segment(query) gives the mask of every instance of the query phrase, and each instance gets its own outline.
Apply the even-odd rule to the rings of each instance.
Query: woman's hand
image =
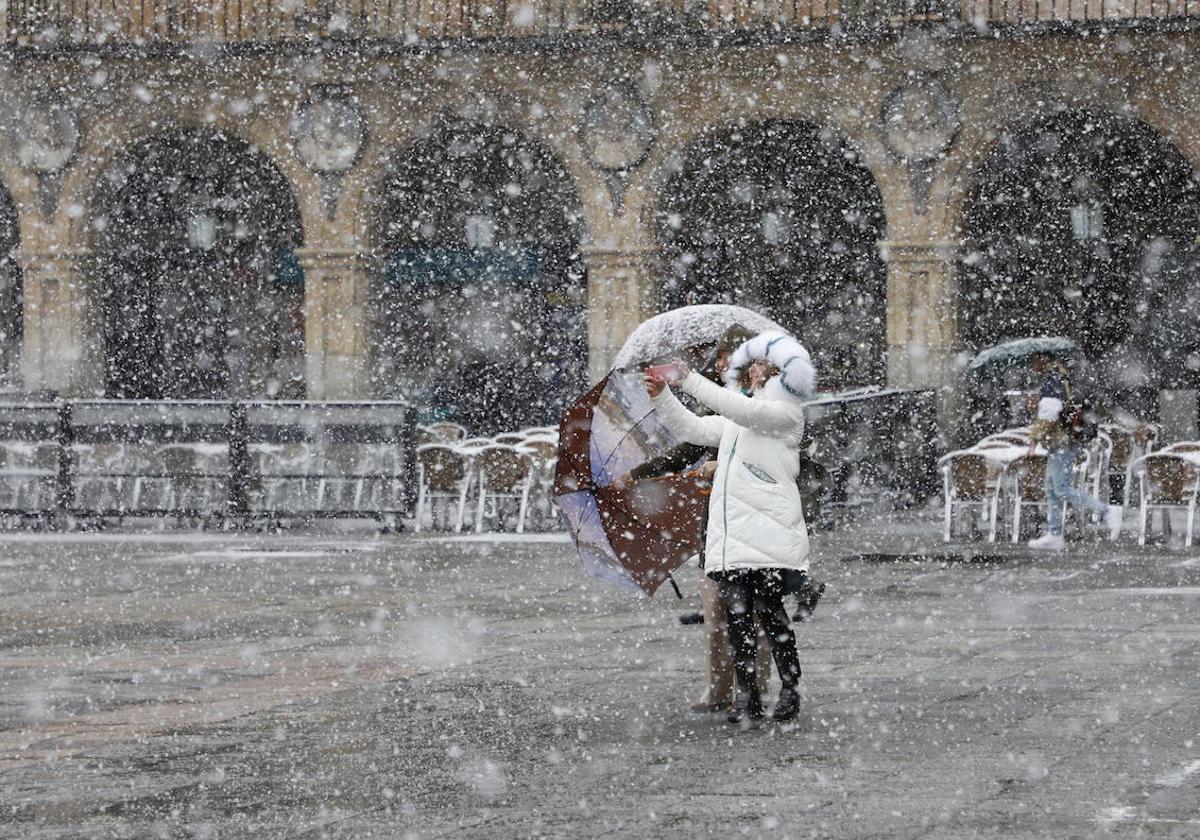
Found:
[[[666,382],[647,371],[643,378],[648,395],[653,399],[660,395],[666,386]]]
[[[616,476],[611,483],[611,487],[618,491],[627,491],[632,485],[634,480],[631,474],[631,472],[627,471]]]
[[[718,462],[714,460],[710,460],[705,462],[698,470],[701,477],[708,480],[712,480],[714,477],[718,466]]]

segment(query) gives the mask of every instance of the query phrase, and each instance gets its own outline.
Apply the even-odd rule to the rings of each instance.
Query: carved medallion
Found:
[[[888,95],[883,105],[881,119],[883,141],[890,151],[904,162],[908,171],[916,212],[923,215],[928,210],[928,195],[936,165],[952,144],[960,127],[957,102],[934,76],[921,74],[912,76]]]
[[[950,147],[959,129],[958,104],[940,82],[933,76],[921,75],[912,78],[892,91],[884,102],[882,114],[883,138],[889,149],[900,158],[911,163],[927,162],[940,158]]]
[[[346,173],[357,163],[366,139],[365,121],[357,105],[344,91],[334,88],[314,90],[308,99],[298,108],[290,126],[295,153],[307,167],[321,174]]]
[[[327,218],[334,219],[340,197],[343,175],[355,166],[361,156],[366,140],[366,122],[359,108],[347,91],[336,87],[319,87],[312,90],[308,99],[299,106],[291,122],[291,133],[294,151],[303,164],[320,176],[323,197]]]
[[[580,140],[587,161],[606,175],[615,210],[618,214],[623,208],[624,187],[630,173],[645,161],[655,141],[656,133],[652,111],[632,84],[616,83],[607,86],[589,100],[581,115]]]

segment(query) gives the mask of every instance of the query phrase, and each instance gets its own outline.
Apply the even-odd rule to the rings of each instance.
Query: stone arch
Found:
[[[787,119],[770,119],[711,130],[697,137],[679,157],[665,184],[656,221],[665,262],[665,278],[658,292],[661,307],[708,302],[740,303],[764,310],[810,345],[825,388],[838,388],[882,383],[886,372],[886,269],[877,244],[886,237],[886,219],[880,187],[862,157],[837,133],[809,122]]]
[[[1077,340],[1113,390],[1194,386],[1200,350],[1195,327],[1200,318],[1187,301],[1196,301],[1200,279],[1200,184],[1193,166],[1163,134],[1142,120],[1099,110],[1072,109],[1034,118],[1005,132],[975,172],[962,212],[964,251],[961,269],[960,320],[969,349],[1030,334],[1065,334]]]
[[[23,340],[23,277],[18,255],[20,244],[20,220],[16,205],[7,189],[0,182],[0,391],[18,389],[21,383],[21,352]]]
[[[301,218],[291,184],[268,156],[239,137],[211,128],[174,127],[131,142],[106,168],[91,203],[90,239],[100,281],[97,295],[103,326],[106,391],[110,396],[141,398],[275,398],[304,396],[303,274],[294,252],[304,242]]]
[[[428,127],[401,152],[384,160],[384,171],[370,195],[371,243],[380,267],[373,299],[373,372],[376,390],[386,396],[405,396],[437,415],[455,419],[480,432],[550,422],[558,417],[564,401],[586,385],[587,338],[586,269],[579,249],[583,235],[583,210],[574,182],[557,157],[542,142],[519,131],[491,122],[445,119]]]

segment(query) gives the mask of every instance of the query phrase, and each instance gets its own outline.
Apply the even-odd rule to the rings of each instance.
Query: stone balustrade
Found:
[[[524,0],[282,0],[276,3],[251,0],[12,0],[0,6],[0,29],[8,46],[149,46],[186,43],[244,44],[348,39],[407,45],[453,41],[566,41],[599,37],[757,36],[781,39],[824,31],[889,30],[910,24],[941,20],[964,24],[966,30],[1007,25],[1200,20],[1200,0]]]

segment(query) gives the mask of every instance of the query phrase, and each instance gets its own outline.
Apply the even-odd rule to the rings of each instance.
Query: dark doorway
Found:
[[[1049,117],[1004,136],[979,173],[965,213],[966,250],[960,306],[964,337],[969,347],[979,349],[1008,339],[1039,335],[1064,335],[1078,342],[1104,385],[1113,392],[1127,392],[1141,416],[1153,417],[1159,388],[1195,388],[1200,378],[1200,253],[1200,191],[1193,168],[1163,136],[1144,123],[1105,113],[1070,111]]]
[[[429,419],[453,419],[480,434],[558,421],[563,406],[580,394],[586,384],[587,341],[585,272],[579,252],[581,209],[569,177],[551,153],[535,141],[508,129],[473,122],[443,125],[415,144],[388,174],[379,211],[381,245],[386,258],[379,288],[375,339],[376,379],[383,396],[410,398]]]
[[[660,223],[668,271],[661,293],[664,309],[694,303],[735,303],[763,311],[795,334],[808,347],[817,364],[822,391],[882,383],[886,375],[886,271],[877,246],[886,231],[882,199],[873,177],[850,147],[829,132],[802,122],[771,121],[749,125],[703,138],[690,147],[667,182]]]
[[[304,396],[303,276],[294,251],[302,242],[300,214],[287,181],[262,152],[236,138],[208,130],[179,129],[136,144],[116,163],[103,188],[98,248],[101,270],[107,395],[122,398],[293,398]]]
[[[17,253],[19,245],[19,220],[15,206],[8,191],[0,184],[0,392],[19,390],[22,382],[21,365],[23,334],[23,279]]]

